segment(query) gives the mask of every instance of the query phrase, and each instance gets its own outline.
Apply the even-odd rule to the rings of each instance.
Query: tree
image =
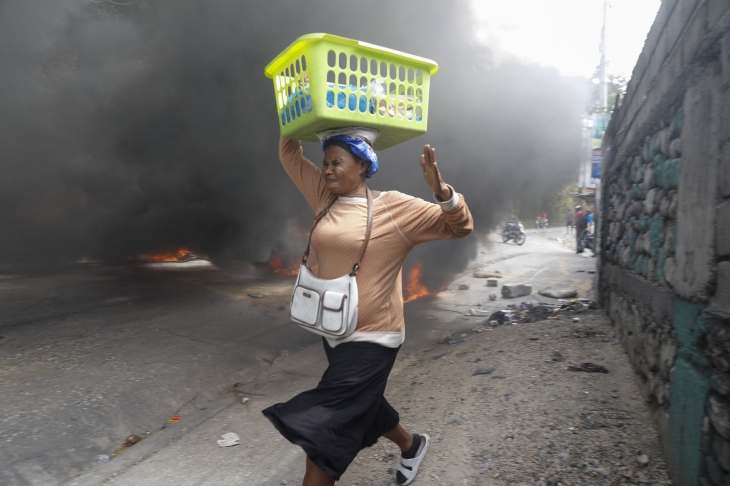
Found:
[[[607,73],[607,104],[608,112],[611,113],[615,105],[617,96],[623,97],[626,91],[627,79],[623,76],[617,74]],[[603,111],[600,105],[600,66],[598,66],[590,80],[589,97],[589,105],[587,109],[589,114],[602,113]]]

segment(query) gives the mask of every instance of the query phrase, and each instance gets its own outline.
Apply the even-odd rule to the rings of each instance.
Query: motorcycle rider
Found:
[[[523,226],[517,219],[514,214],[511,214],[505,224],[503,228],[502,233],[503,241],[506,243],[509,239],[513,239],[518,245],[522,245],[525,241],[525,235],[523,231]]]
[[[547,213],[543,209],[536,220],[536,224],[537,228],[546,228],[548,223],[547,217]]]
[[[514,237],[513,233],[517,228],[517,219],[514,214],[510,214],[505,224],[503,229],[503,233],[505,233],[509,235],[513,238]]]

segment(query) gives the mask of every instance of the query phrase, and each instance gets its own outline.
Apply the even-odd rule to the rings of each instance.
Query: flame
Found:
[[[174,262],[178,261],[184,257],[193,255],[192,251],[186,248],[181,248],[174,252],[164,252],[155,254],[151,254],[144,256],[148,259],[159,262]]]
[[[405,288],[407,295],[404,300],[404,304],[422,297],[428,296],[434,294],[429,289],[420,282],[422,274],[422,267],[420,261],[414,265],[409,272]]]
[[[298,275],[300,266],[300,260],[297,258],[289,258],[285,264],[283,259],[277,256],[273,255],[272,256],[268,263],[269,266],[274,273],[283,276],[294,276]],[[316,275],[318,270],[318,263],[315,252],[312,252],[309,257],[308,264],[313,273]]]
[[[287,276],[294,276],[298,275],[299,268],[298,265],[288,265],[289,268],[285,268],[284,263],[281,258],[276,257],[272,257],[268,263],[271,268],[275,273]]]

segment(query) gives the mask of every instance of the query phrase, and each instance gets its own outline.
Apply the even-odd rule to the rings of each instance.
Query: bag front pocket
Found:
[[[331,291],[325,291],[322,302],[322,329],[332,332],[341,332],[346,326],[345,317],[345,307],[347,296],[343,293]]]
[[[317,322],[320,304],[320,296],[318,292],[301,286],[297,286],[294,291],[292,299],[290,316],[297,321],[314,327]]]

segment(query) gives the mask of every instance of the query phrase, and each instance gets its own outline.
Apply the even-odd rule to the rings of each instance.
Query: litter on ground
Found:
[[[235,433],[230,432],[225,434],[221,435],[222,439],[221,440],[217,440],[217,444],[222,447],[229,447],[239,445],[240,437]]]
[[[588,363],[583,363],[579,366],[568,366],[566,370],[573,371],[592,372],[605,373],[609,373],[608,369],[603,366],[592,363],[586,362]]]

